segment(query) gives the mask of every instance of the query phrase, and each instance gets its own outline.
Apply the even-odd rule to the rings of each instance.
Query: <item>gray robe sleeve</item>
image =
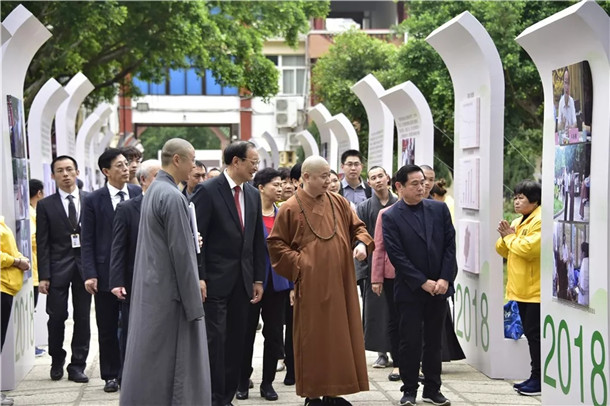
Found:
[[[197,269],[196,250],[192,232],[186,198],[180,194],[167,195],[163,207],[164,212],[162,217],[165,221],[166,238],[169,243],[169,252],[172,270],[175,274],[176,285],[181,303],[188,321],[193,321],[204,316],[203,305]]]

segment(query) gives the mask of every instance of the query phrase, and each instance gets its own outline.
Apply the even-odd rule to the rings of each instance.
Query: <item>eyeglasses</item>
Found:
[[[361,162],[345,162],[344,165],[351,168],[354,167],[360,167],[362,165]]]
[[[243,161],[248,161],[254,166],[258,167],[259,163],[260,165],[260,160],[255,160],[248,158],[239,158]]]

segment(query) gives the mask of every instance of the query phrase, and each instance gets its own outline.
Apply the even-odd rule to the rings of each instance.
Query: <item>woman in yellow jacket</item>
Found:
[[[531,375],[528,380],[514,385],[515,390],[522,395],[532,396],[541,395],[540,366],[540,251],[541,241],[541,187],[539,183],[528,180],[519,183],[514,189],[514,211],[522,215],[509,224],[506,220],[500,220],[497,230],[500,236],[496,244],[496,251],[507,260],[508,278],[506,289],[506,299],[517,301],[525,335],[528,341],[531,360]]]
[[[4,216],[0,216],[0,236],[1,268],[0,274],[1,284],[1,346],[3,347],[4,344],[12,307],[13,297],[18,293],[22,286],[23,282],[23,271],[28,270],[30,266],[29,260],[19,252],[16,243],[12,230],[5,224]]]

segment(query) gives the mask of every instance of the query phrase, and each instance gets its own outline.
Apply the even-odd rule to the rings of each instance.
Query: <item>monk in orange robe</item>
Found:
[[[268,241],[269,252],[274,271],[295,282],[294,319],[293,331],[296,386],[297,394],[306,398],[305,405],[327,404],[340,405],[349,405],[349,401],[337,396],[369,390],[361,316],[355,278],[353,257],[363,262],[374,248],[374,243],[364,224],[350,207],[349,202],[341,196],[327,191],[330,181],[330,167],[322,157],[314,156],[306,159],[302,166],[303,188],[281,206]]]

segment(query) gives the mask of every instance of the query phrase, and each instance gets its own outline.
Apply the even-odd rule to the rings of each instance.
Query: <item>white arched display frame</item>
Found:
[[[609,210],[610,192],[610,87],[610,18],[595,1],[582,1],[528,28],[515,39],[528,53],[536,65],[543,84],[544,100],[542,191],[541,306],[542,349],[542,399],[544,404],[564,405],[583,404],[610,404],[608,390],[610,383],[609,313],[608,302],[610,251],[610,214]],[[554,201],[555,143],[555,124],[552,71],[587,60],[590,67],[593,89],[591,129],[591,172],[589,238],[589,307],[583,307],[555,298],[552,293],[554,261],[553,254],[553,238],[554,216],[553,204],[543,204]]]

